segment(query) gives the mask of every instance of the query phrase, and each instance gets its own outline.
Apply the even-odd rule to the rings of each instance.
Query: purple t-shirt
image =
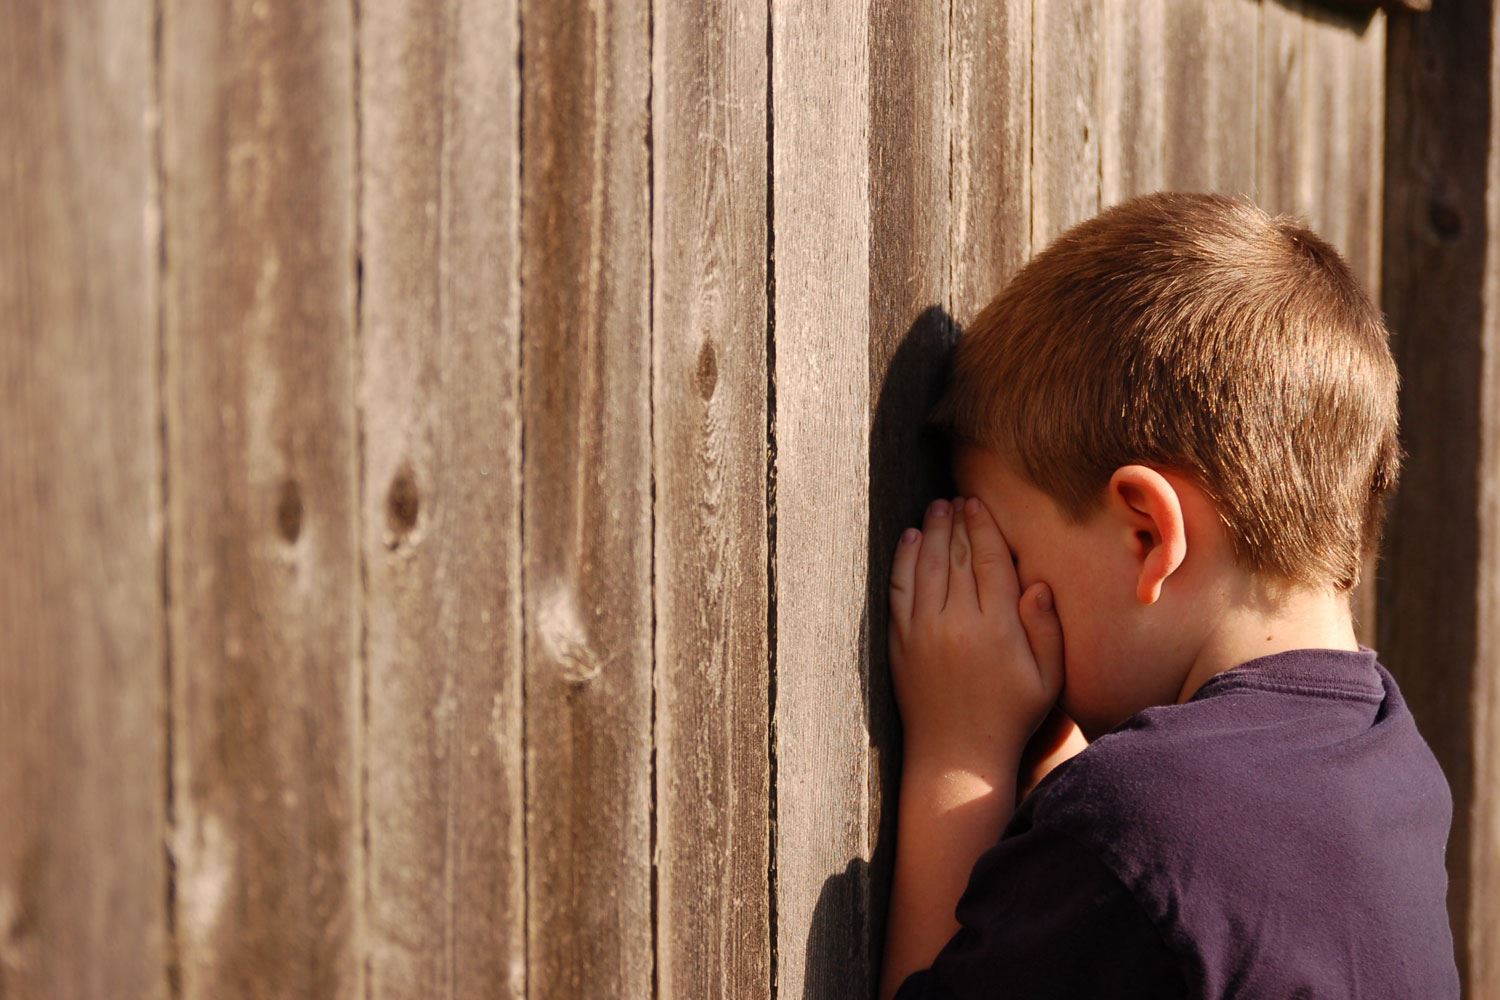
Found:
[[[1439,765],[1417,728],[1394,679],[1370,647],[1358,650],[1298,649],[1255,658],[1208,679],[1185,704],[1152,706],[1131,717],[1046,776],[1021,803],[998,842],[978,858],[955,912],[961,927],[927,968],[904,979],[895,1000],[962,997],[1338,998],[1457,998],[1459,980],[1447,911],[1445,853],[1452,815],[1451,793]]]

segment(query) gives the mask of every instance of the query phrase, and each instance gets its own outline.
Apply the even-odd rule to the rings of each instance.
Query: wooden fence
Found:
[[[1500,887],[1494,744],[1495,510],[1488,332],[1495,324],[1484,155],[1492,132],[1490,5],[1412,15],[1270,0],[825,0],[821,2],[284,0],[7,0],[0,8],[0,307],[0,550],[0,998],[835,997],[873,992],[892,854],[899,736],[885,671],[885,573],[896,535],[946,483],[944,462],[915,431],[957,328],[1054,234],[1128,195],[1165,187],[1251,193],[1267,209],[1300,213],[1343,250],[1373,292],[1395,280],[1398,333],[1444,316],[1445,331],[1402,343],[1412,460],[1387,557],[1359,594],[1359,632],[1400,675],[1455,787],[1454,918],[1470,995],[1500,996],[1500,924],[1481,904]],[[1437,519],[1429,489],[1456,488],[1456,517]]]

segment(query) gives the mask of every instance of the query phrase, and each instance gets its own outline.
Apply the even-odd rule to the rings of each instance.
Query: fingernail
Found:
[[[908,544],[916,541],[919,533],[916,528],[907,528],[903,533],[901,537],[901,541]]]
[[[944,499],[939,499],[934,502],[932,511],[935,516],[947,516],[950,512],[949,502]]]
[[[1036,596],[1036,601],[1037,605],[1041,610],[1046,611],[1051,610],[1053,605],[1052,593],[1048,587],[1044,585],[1038,592]]]
[[[972,497],[967,499],[965,509],[965,514],[977,514],[980,509],[980,501],[976,498]]]

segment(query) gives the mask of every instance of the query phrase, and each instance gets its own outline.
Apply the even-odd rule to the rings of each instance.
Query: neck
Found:
[[[1177,699],[1178,704],[1185,702],[1211,677],[1254,658],[1294,649],[1322,648],[1358,651],[1359,644],[1354,632],[1348,595],[1331,589],[1321,590],[1297,590],[1273,603],[1265,600],[1235,604],[1223,611],[1202,644],[1187,673]]]

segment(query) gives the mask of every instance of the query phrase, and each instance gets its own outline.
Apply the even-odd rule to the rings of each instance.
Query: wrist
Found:
[[[929,744],[907,750],[902,770],[895,857],[888,917],[881,995],[888,998],[910,973],[929,966],[958,928],[955,911],[977,859],[1000,838],[1014,810],[1017,765],[1004,754],[939,753],[940,748]]]

